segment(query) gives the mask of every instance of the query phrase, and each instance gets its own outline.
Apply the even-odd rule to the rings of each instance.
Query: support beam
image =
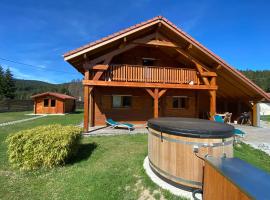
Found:
[[[153,98],[154,102],[154,118],[158,118],[159,114],[159,98],[163,96],[167,90],[168,89],[163,89],[159,91],[159,89],[158,88],[154,88],[154,91],[150,90],[152,89],[146,88],[145,89],[150,95]]]
[[[214,90],[209,92],[210,94],[210,119],[213,120],[214,118],[215,113],[216,115],[216,91],[215,92]]]
[[[162,88],[167,89],[171,88],[180,89],[186,89],[205,90],[217,90],[218,88],[217,86],[205,85],[198,85],[180,84],[172,84],[154,83],[135,82],[130,82],[112,81],[104,81],[84,80],[83,83],[83,85],[99,86],[116,87],[125,87],[144,88]]]
[[[90,88],[89,95],[89,117],[90,127],[93,127],[94,125],[94,121],[95,117],[94,112],[95,114],[94,107],[94,98],[93,87],[90,86],[91,90]]]
[[[88,85],[84,85],[84,132],[88,132],[89,128],[89,96],[90,86]],[[89,75],[89,70],[87,70],[85,71],[85,75],[84,79],[86,80],[89,80],[90,74]]]
[[[260,112],[258,102],[254,102],[252,108],[252,125],[255,126],[259,127],[260,125],[260,114],[259,114]]]
[[[102,70],[98,70],[95,74],[93,78],[94,81],[96,81],[100,79],[104,71]]]
[[[209,81],[207,77],[203,76],[204,71],[203,70],[202,66],[199,64],[195,62],[195,65],[203,81],[205,85],[209,85]]]
[[[91,61],[92,65],[96,65],[98,63],[103,62],[103,64],[109,64],[109,63],[113,57],[131,49],[137,46],[139,46],[135,43],[146,42],[150,40],[155,37],[155,33],[148,35],[142,38],[135,40],[131,43],[127,43],[126,45],[121,48],[118,48],[106,54],[96,58],[92,60]]]
[[[84,87],[84,132],[88,132],[89,128],[89,90],[90,86],[86,85]]]
[[[162,89],[159,93],[159,98],[163,96],[167,90],[168,89]]]
[[[158,109],[159,111],[158,104],[159,96],[159,92],[158,88],[155,88],[154,91],[154,118],[158,118]]]
[[[145,88],[145,89],[150,95],[154,100],[155,96],[152,90],[148,88]]]
[[[212,77],[210,81],[210,85],[215,86],[216,84],[216,77]]]

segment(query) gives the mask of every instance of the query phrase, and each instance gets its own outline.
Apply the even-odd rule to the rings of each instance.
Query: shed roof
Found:
[[[34,98],[45,96],[52,96],[62,99],[76,99],[75,97],[64,94],[53,92],[44,92],[46,93],[42,93],[31,96],[31,98],[36,99]]]

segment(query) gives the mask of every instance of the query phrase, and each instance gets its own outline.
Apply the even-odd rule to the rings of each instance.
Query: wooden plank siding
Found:
[[[140,124],[144,123],[149,119],[154,117],[154,98],[143,88],[132,90],[130,88],[114,87],[106,88],[108,87],[99,87],[93,91],[94,95],[94,125],[104,125],[107,118],[111,118],[118,121],[126,122],[130,122],[136,124]],[[159,117],[171,116],[178,117],[193,117],[199,115],[199,109],[197,108],[195,103],[196,99],[196,92],[191,90],[183,90],[171,89],[166,92],[159,98],[158,113]],[[125,108],[113,108],[112,101],[112,95],[131,95],[132,98],[131,107]],[[186,109],[177,109],[172,107],[172,100],[173,96],[188,96],[188,104]],[[200,107],[204,106],[205,111],[206,110],[210,109],[206,107],[200,101],[197,106]]]
[[[269,96],[257,86],[245,77],[239,72],[229,65],[190,36],[185,33],[163,17],[157,17],[153,19],[134,26],[65,54],[63,58],[80,72],[86,76],[83,82],[85,94],[84,99],[85,106],[84,123],[84,128],[87,132],[90,119],[92,125],[104,124],[105,118],[110,117],[120,121],[127,121],[134,122],[139,121],[143,122],[154,116],[184,116],[206,118],[205,116],[212,117],[217,112],[232,112],[235,120],[239,115],[239,111],[251,112],[250,103],[259,101],[265,99],[270,100]],[[189,97],[190,107],[194,110],[184,111],[173,110],[166,112],[168,108],[164,102],[173,90],[174,95],[188,93]],[[130,109],[112,109],[110,97],[120,91],[132,95],[132,99],[136,99],[135,104]],[[239,109],[235,109],[235,104],[238,104],[239,99],[241,99],[241,105]],[[223,105],[225,101],[230,105],[226,107]],[[166,90],[165,94],[160,95],[160,91],[164,91]],[[257,110],[253,109],[253,116]],[[139,96],[133,94],[139,92]],[[89,101],[91,97],[94,101]]]
[[[130,65],[124,64],[126,65],[110,65],[108,70],[104,72],[103,76],[100,80],[111,81],[136,82],[159,83],[163,83],[176,84],[174,83],[183,84],[189,84],[192,80],[194,85],[200,85],[200,80],[195,69],[191,69],[171,67],[144,66],[140,65]]]
[[[75,100],[71,99],[65,99],[65,100],[52,96],[42,96],[44,97],[39,97],[34,99],[35,104],[34,109],[34,113],[37,114],[56,114],[67,113],[75,111]],[[44,99],[48,99],[49,104],[48,105],[47,107],[44,107]],[[55,100],[55,105],[53,108],[51,105],[51,100]]]
[[[203,199],[206,200],[218,199],[231,200],[247,200],[251,199],[250,197],[246,195],[243,191],[233,184],[230,180],[225,177],[213,167],[208,163],[206,161],[204,169],[204,183],[205,183],[203,191]]]

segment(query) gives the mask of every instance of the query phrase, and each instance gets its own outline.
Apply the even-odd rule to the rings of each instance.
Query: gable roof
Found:
[[[68,52],[63,55],[66,60],[69,58],[67,57],[73,55],[76,53],[80,52],[89,48],[97,45],[107,41],[111,39],[113,39],[117,37],[125,34],[133,30],[140,28],[145,25],[151,24],[156,21],[157,22],[162,19],[167,21],[164,17],[160,16],[158,16],[151,19],[132,26],[115,33],[112,34],[100,39],[89,43],[85,45],[74,50],[72,50]]]
[[[67,99],[74,99],[74,100],[77,98],[68,95],[54,92],[44,92],[46,93],[42,93],[31,96],[31,98],[36,99],[34,98],[45,96],[53,96],[64,100]]]
[[[71,64],[80,71],[82,71],[73,63],[73,59],[80,56],[105,46],[115,41],[120,40],[135,33],[160,23],[183,39],[190,44],[192,44],[195,48],[208,57],[214,62],[221,66],[224,69],[230,73],[236,78],[240,80],[245,86],[253,90],[253,92],[257,93],[260,97],[265,99],[270,100],[269,95],[258,86],[250,80],[237,70],[231,66],[222,59],[193,38],[189,35],[180,29],[175,25],[171,22],[165,18],[161,16],[157,16],[147,21],[140,23],[118,32],[110,35],[101,39],[83,46],[74,50],[68,52],[63,55],[65,60]]]

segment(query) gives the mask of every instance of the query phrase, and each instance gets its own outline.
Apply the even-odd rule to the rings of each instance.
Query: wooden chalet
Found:
[[[142,123],[153,117],[167,116],[182,117],[189,117],[212,118],[215,113],[232,112],[234,119],[245,111],[252,111],[254,124],[256,124],[256,114],[257,102],[270,97],[264,91],[208,49],[163,17],[159,16],[147,21],[136,25],[104,38],[64,54],[64,59],[84,75],[83,85],[84,89],[84,130],[88,131],[89,126],[105,124],[105,118],[111,118],[118,121],[128,121],[134,123]]]
[[[31,97],[34,101],[34,114],[61,114],[73,112],[75,111],[75,101],[76,99],[74,97],[64,94],[52,92],[47,92],[43,93],[34,95]]]

